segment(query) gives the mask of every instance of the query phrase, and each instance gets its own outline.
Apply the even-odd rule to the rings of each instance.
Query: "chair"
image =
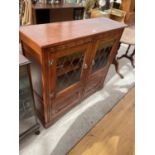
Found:
[[[103,11],[99,8],[100,6],[97,8],[91,10],[91,14],[90,16],[91,18],[104,17],[110,18],[117,21],[122,22],[124,22],[126,14],[126,12],[122,10],[114,8],[113,7],[113,3],[111,3],[110,6],[110,8]]]
[[[120,40],[119,48],[117,49],[119,49],[122,43],[128,45],[128,47],[123,55],[119,57],[116,57],[113,62],[113,63],[115,66],[116,71],[121,78],[125,78],[124,77],[119,71],[119,65],[118,60],[123,59],[121,58],[126,58],[130,60],[131,64],[133,67],[134,69],[135,65],[134,63],[135,49],[135,31],[134,27],[127,27],[129,28],[125,28],[125,29]],[[129,54],[129,51],[131,47],[132,45],[134,48],[131,54]]]
[[[103,17],[110,18],[110,14],[108,12],[102,11],[98,9],[92,9],[91,13],[90,18]]]
[[[106,10],[104,11],[110,14],[110,18],[116,21],[120,22],[124,22],[126,16],[126,12],[122,10],[113,8],[112,8],[108,10]]]

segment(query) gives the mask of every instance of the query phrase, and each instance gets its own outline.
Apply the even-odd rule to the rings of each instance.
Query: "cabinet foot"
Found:
[[[123,79],[124,77],[119,71],[119,64],[116,58],[113,60],[113,64],[115,67],[115,69],[117,73],[120,77],[121,78]]]
[[[38,130],[34,132],[36,133],[34,134],[39,135],[40,134],[40,130]]]

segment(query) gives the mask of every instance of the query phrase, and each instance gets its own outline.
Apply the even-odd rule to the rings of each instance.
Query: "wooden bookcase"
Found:
[[[36,107],[38,115],[42,122],[45,127],[49,126],[61,116],[74,106],[79,103],[84,99],[103,87],[105,77],[106,77],[109,67],[115,57],[119,43],[120,38],[122,34],[123,30],[126,25],[106,18],[94,18],[96,19],[79,20],[75,21],[55,23],[39,25],[25,26],[20,28],[20,37],[23,49],[24,55],[30,59],[32,63],[31,68],[31,72],[33,84]]]
[[[37,3],[32,5],[32,14],[33,24],[41,24],[54,22],[67,21],[78,20],[83,19],[84,13],[84,7],[77,4],[62,3],[58,4],[41,4]]]
[[[135,20],[135,0],[122,0],[121,9],[126,12],[125,23],[133,25],[131,24],[134,24]]]

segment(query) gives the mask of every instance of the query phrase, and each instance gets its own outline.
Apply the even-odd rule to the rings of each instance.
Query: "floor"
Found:
[[[70,155],[134,155],[134,127],[135,123],[134,125],[135,97],[135,89],[133,88],[127,94],[124,98],[120,100],[118,104],[112,109],[112,111],[107,114],[83,139],[67,154]]]
[[[48,129],[44,129],[41,125],[41,133],[37,136],[33,134],[25,138],[20,144],[20,155],[65,155],[88,131],[113,108],[118,102],[134,85],[134,70],[131,65],[128,59],[124,58],[120,60],[120,72],[124,75],[125,79],[121,79],[116,73],[112,64],[106,78],[105,85],[103,89],[97,92],[86,99],[62,117]],[[120,49],[119,54],[124,53],[124,51],[127,47],[123,44]]]

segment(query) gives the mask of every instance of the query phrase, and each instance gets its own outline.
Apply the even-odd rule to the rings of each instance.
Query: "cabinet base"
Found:
[[[35,133],[37,135],[41,134],[40,133],[40,129],[39,131],[40,125],[38,123],[37,124],[31,127],[30,129],[19,135],[19,139],[20,141],[24,139],[23,138],[30,134]]]
[[[49,127],[62,117],[65,113],[66,115],[66,111],[67,112],[77,105],[79,104],[85,99],[89,96],[100,90],[104,87],[103,82],[101,86],[100,84],[96,89],[97,90],[90,93],[92,94],[88,94],[90,95],[84,97],[78,102],[72,105],[71,105],[65,109],[64,109],[61,111],[60,111],[54,115],[53,115],[51,120],[49,122],[45,123],[42,118],[41,121],[44,127],[47,128]]]

